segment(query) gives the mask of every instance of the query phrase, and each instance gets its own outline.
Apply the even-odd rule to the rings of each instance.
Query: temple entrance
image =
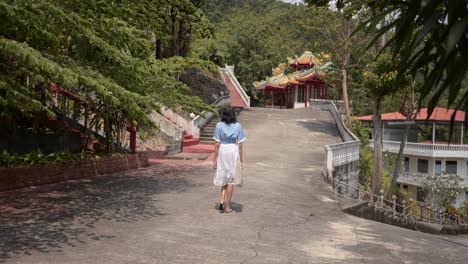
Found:
[[[309,51],[305,51],[301,56],[294,59],[288,58],[288,63],[291,69],[295,70],[293,73],[285,74],[285,64],[281,64],[276,68],[272,69],[273,76],[259,82],[254,82],[254,86],[258,91],[263,92],[264,107],[279,108],[302,108],[307,107],[310,103],[310,99],[325,99],[327,95],[327,87],[324,81],[321,79],[329,69],[330,62],[324,63]]]

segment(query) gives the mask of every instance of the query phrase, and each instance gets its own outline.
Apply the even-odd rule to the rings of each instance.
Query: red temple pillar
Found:
[[[286,88],[285,93],[285,109],[289,108],[287,107],[288,103],[289,93],[289,88]]]
[[[131,153],[136,153],[136,128],[133,126],[127,126],[126,130],[130,133],[130,147]]]
[[[305,89],[304,87],[304,97],[305,107],[307,108],[308,93],[309,89],[309,85],[306,85]]]
[[[284,101],[284,91],[281,91],[280,94],[280,109],[284,108],[283,107]]]
[[[264,89],[263,92],[263,98],[264,104],[264,108],[266,108],[266,89]]]
[[[293,100],[292,106],[293,110],[295,108],[296,96],[296,87],[298,86],[294,87],[293,86],[293,91],[292,102]]]
[[[272,95],[271,104],[271,108],[274,108],[274,90],[271,90],[271,97]]]

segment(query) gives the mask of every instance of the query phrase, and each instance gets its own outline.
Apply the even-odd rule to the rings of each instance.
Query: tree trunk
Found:
[[[172,55],[175,56],[179,56],[179,43],[178,28],[176,23],[178,22],[175,14],[171,16],[172,24],[171,30],[172,40]]]
[[[341,71],[342,75],[342,87],[343,99],[345,108],[345,112],[346,118],[345,122],[349,127],[351,120],[351,116],[349,100],[348,95],[348,69],[350,60],[351,52],[349,47],[347,47],[342,59],[342,67]],[[350,37],[352,33],[351,29],[352,23],[351,19],[349,19],[347,25],[347,29],[346,34],[348,38]]]
[[[372,193],[379,195],[381,187],[383,166],[382,149],[382,132],[381,109],[381,102],[382,98],[380,96],[375,98],[374,115],[373,119],[374,149],[374,159],[372,179],[371,183]]]
[[[347,78],[348,80],[347,66],[343,66],[342,69],[342,88],[343,98],[345,109],[346,120],[345,121],[346,125],[349,125],[351,120],[350,106],[349,105],[348,91]]]
[[[400,145],[400,147],[395,167],[393,172],[392,179],[387,196],[389,200],[390,200],[394,192],[396,181],[400,173],[401,169],[401,167],[404,155],[403,155],[407,140],[409,131],[411,125],[406,123],[405,128],[404,133],[403,133]],[[408,122],[411,119],[407,119]]]
[[[89,114],[88,107],[86,104],[85,108],[84,119],[84,127],[86,128],[84,145],[82,151],[81,155],[81,159],[83,159],[86,157],[86,153],[89,140],[90,128],[91,127],[89,123],[88,122]]]
[[[156,56],[156,59],[160,60],[161,58],[162,60],[162,56],[161,52],[162,48],[161,40],[159,39],[157,39],[156,42],[156,47],[155,45],[156,53],[155,51]]]
[[[181,20],[179,26],[178,39],[179,37],[178,44],[178,48],[177,46],[179,56],[186,56],[186,43],[188,43],[187,38],[187,31],[186,33],[187,22],[183,20]]]

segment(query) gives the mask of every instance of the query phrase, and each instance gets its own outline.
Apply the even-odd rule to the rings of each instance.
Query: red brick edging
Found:
[[[0,168],[0,191],[7,191],[27,187],[53,183],[74,179],[97,176],[98,175],[113,173],[149,166],[148,158],[148,154],[144,153],[133,154],[104,158],[55,163],[40,165],[27,166],[14,168]]]

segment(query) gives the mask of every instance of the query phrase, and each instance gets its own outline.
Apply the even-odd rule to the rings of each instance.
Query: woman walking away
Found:
[[[216,171],[213,183],[217,186],[221,186],[220,202],[218,209],[227,213],[232,213],[231,202],[234,186],[240,182],[236,180],[236,175],[241,173],[236,174],[237,164],[241,162],[241,170],[243,167],[243,147],[242,142],[246,139],[241,125],[237,122],[234,110],[231,108],[225,108],[221,114],[221,122],[217,123],[214,134],[215,146],[215,154],[213,166]]]

